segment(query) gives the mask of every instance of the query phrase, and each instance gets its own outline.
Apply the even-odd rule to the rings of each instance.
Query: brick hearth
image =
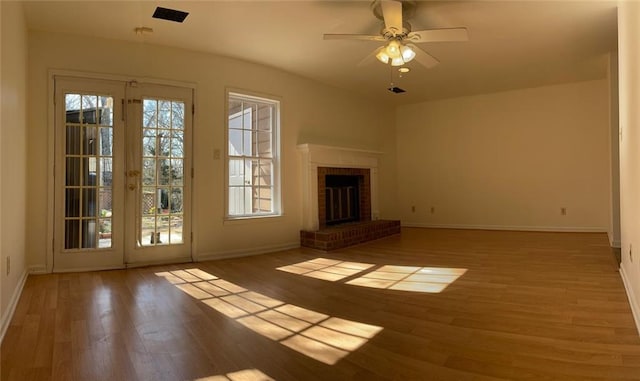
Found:
[[[300,234],[302,246],[326,251],[333,250],[365,242],[400,233],[400,221],[394,220],[375,220],[348,224],[344,224],[315,231],[301,231]]]

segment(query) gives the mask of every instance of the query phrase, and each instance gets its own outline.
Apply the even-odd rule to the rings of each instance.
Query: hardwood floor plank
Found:
[[[74,381],[73,370],[73,358],[70,350],[71,344],[70,342],[59,341],[54,343],[54,346],[52,356],[51,381]]]

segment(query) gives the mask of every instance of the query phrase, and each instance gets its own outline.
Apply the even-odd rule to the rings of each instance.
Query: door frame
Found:
[[[192,82],[113,74],[87,72],[70,70],[50,69],[47,74],[47,161],[46,167],[47,175],[47,181],[46,240],[46,252],[45,263],[30,267],[30,273],[37,274],[52,273],[53,269],[55,237],[54,229],[55,223],[55,154],[56,139],[55,110],[55,76],[92,80],[106,80],[142,83],[190,88],[193,94],[193,102],[195,106],[197,99],[197,88],[196,83]],[[192,118],[192,142],[195,142],[195,127],[197,123],[197,115],[194,111]],[[191,181],[191,199],[195,201],[195,176]],[[123,263],[123,267],[134,267],[147,265],[147,263],[139,263],[131,264]],[[196,245],[196,237],[194,236],[191,244],[192,258]],[[192,205],[191,222],[191,232],[195,229]],[[192,145],[192,167],[195,167],[195,156],[194,148]],[[79,270],[64,270],[56,270],[60,272]]]

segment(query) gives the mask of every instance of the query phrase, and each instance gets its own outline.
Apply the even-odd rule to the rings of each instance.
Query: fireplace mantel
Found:
[[[302,172],[302,179],[303,223],[302,230],[311,231],[319,230],[318,209],[318,167],[351,168],[364,168],[370,170],[371,212],[371,220],[379,219],[378,193],[377,189],[378,159],[382,152],[357,149],[310,144],[301,144],[297,146]]]

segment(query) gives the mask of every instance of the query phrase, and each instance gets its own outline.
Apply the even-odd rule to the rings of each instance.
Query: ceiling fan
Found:
[[[384,46],[377,48],[359,64],[363,64],[370,60],[371,56],[375,56],[379,61],[392,66],[401,66],[415,59],[418,62],[429,69],[439,63],[437,59],[415,45],[417,43],[467,41],[469,36],[465,27],[429,29],[417,31],[412,31],[411,26],[406,20],[411,18],[415,12],[417,1],[413,0],[374,0],[370,6],[376,18],[384,21],[384,26],[379,35],[351,34],[324,34],[324,40],[339,39],[344,39],[387,42]]]

